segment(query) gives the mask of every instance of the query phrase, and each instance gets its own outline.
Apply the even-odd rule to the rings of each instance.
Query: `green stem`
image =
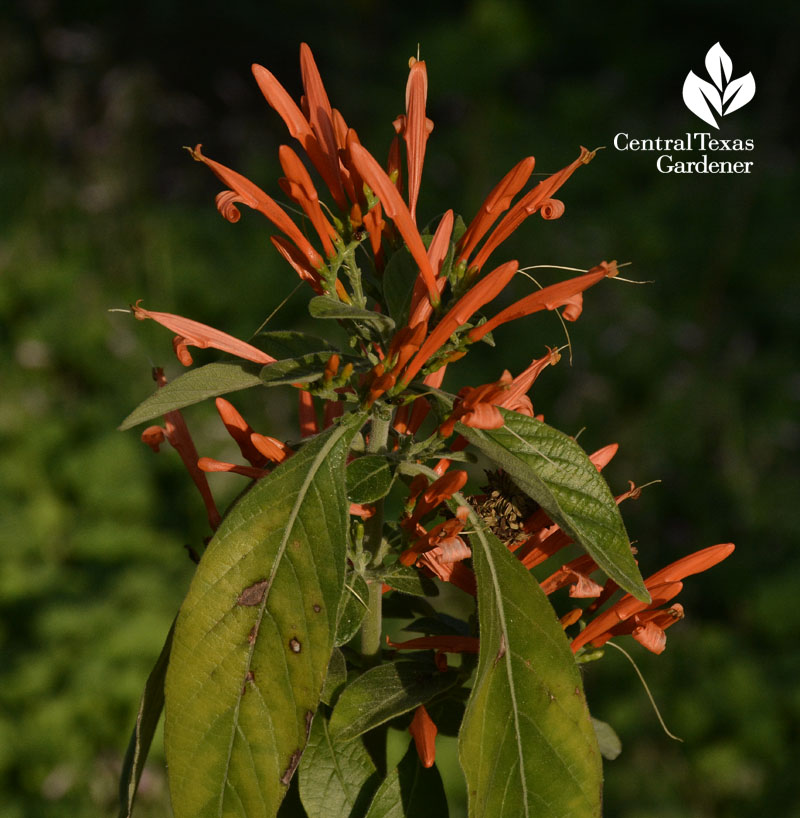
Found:
[[[367,659],[377,663],[382,647],[381,639],[382,631],[382,583],[378,580],[368,583],[369,590],[368,609],[361,626],[361,653]],[[375,503],[375,514],[364,523],[364,550],[372,556],[372,562],[378,556],[381,547],[383,531],[384,503],[382,499]],[[366,451],[371,454],[380,454],[387,451],[388,438],[391,425],[391,415],[383,416],[379,407],[372,416],[369,442]]]

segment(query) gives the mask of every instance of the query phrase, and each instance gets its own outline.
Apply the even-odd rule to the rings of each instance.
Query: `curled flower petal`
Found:
[[[318,270],[324,266],[324,260],[278,203],[250,180],[233,170],[203,155],[199,144],[189,152],[195,160],[208,166],[217,177],[236,194],[232,197],[227,195],[230,191],[223,192],[222,196],[217,196],[217,206],[222,202],[223,208],[220,212],[227,218],[234,216],[233,221],[237,221],[238,217],[229,209],[236,201],[260,212],[294,242],[307,258],[313,267]]]
[[[500,222],[487,239],[471,263],[471,268],[481,269],[493,251],[513,233],[522,223],[529,216],[536,212],[545,200],[549,199],[581,165],[587,164],[595,154],[582,147],[580,155],[566,167],[539,183],[519,200]]]
[[[160,447],[166,439],[166,431],[160,426],[155,425],[148,427],[142,432],[141,437],[142,442],[149,446],[156,454],[160,451]]]
[[[139,306],[139,301],[131,308],[136,319],[140,320],[151,319],[181,336],[181,344],[204,348],[211,347],[250,361],[263,364],[274,363],[276,359],[253,346],[236,338],[202,323],[176,315],[168,313],[150,311]]]
[[[561,200],[551,198],[543,201],[540,206],[539,211],[543,219],[548,220],[554,220],[559,218],[563,215],[565,208],[564,204]]]

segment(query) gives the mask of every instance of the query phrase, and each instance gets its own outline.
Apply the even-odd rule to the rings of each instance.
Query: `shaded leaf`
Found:
[[[600,756],[584,698],[581,679],[566,638],[550,604],[534,578],[495,536],[486,530],[474,513],[470,515],[477,532],[471,536],[473,563],[477,576],[480,647],[478,669],[459,739],[459,756],[467,781],[471,818],[595,818],[600,815],[602,774]]]
[[[279,331],[266,331],[258,334],[249,342],[260,349],[278,360],[302,357],[304,355],[316,352],[338,352],[337,348],[325,339],[295,330],[281,330]]]
[[[501,409],[505,422],[502,428],[494,430],[476,430],[457,424],[458,431],[508,473],[522,490],[537,502],[560,527],[589,553],[600,568],[621,587],[641,600],[650,599],[631,551],[627,534],[617,505],[605,480],[575,440],[550,426],[522,414]]]
[[[442,672],[418,663],[401,661],[377,666],[360,675],[343,690],[333,711],[330,723],[331,734],[338,740],[345,741],[354,738],[371,729],[428,701],[435,696],[453,686],[458,681],[458,673],[453,671]]]
[[[349,818],[361,791],[376,769],[361,741],[336,742],[331,738],[327,721],[322,714],[318,714],[314,720],[308,742],[298,770],[300,798],[309,818]]]
[[[320,700],[326,704],[331,705],[334,701],[340,689],[346,684],[347,678],[347,668],[345,659],[343,654],[338,648],[334,648],[330,659]]]
[[[403,326],[407,323],[414,286],[418,275],[418,267],[407,249],[403,247],[393,254],[386,265],[383,275],[383,290],[384,298],[389,314],[394,320],[397,326]]]
[[[262,368],[261,364],[245,362],[218,362],[205,365],[188,371],[159,389],[136,408],[119,426],[119,430],[124,431],[138,424],[162,417],[167,412],[183,408],[210,398],[262,384],[259,374]]]
[[[171,648],[175,623],[173,622],[156,663],[148,678],[141,698],[134,729],[123,762],[119,790],[120,807],[119,818],[130,818],[138,785],[155,731],[164,705],[164,681]]]
[[[350,641],[356,634],[366,613],[368,604],[369,590],[367,583],[360,574],[352,572],[347,575],[346,586],[340,601],[335,640],[334,644],[338,646],[343,645]]]
[[[165,741],[174,818],[201,818],[218,815],[263,818],[274,816],[300,759],[320,696],[333,647],[337,614],[344,583],[348,503],[344,490],[344,463],[350,440],[365,418],[355,414],[314,439],[249,490],[230,511],[204,553],[178,617],[167,676]]]
[[[354,502],[362,504],[374,502],[386,496],[391,488],[393,477],[387,458],[377,455],[367,455],[353,460],[348,464],[346,471],[346,481],[348,497]]]
[[[433,580],[425,576],[418,570],[410,566],[406,566],[398,562],[392,565],[382,567],[376,577],[393,589],[402,593],[424,597],[433,597],[439,595],[439,588]]]
[[[597,739],[600,752],[602,756],[608,760],[613,760],[617,758],[622,751],[622,745],[618,736],[612,727],[608,723],[592,717],[591,721]]]
[[[395,323],[390,316],[353,306],[326,296],[316,296],[310,300],[308,306],[310,315],[316,318],[339,319],[353,320],[374,325],[380,332],[392,332],[395,327]]]
[[[416,620],[403,628],[404,631],[414,632],[432,635],[450,635],[469,636],[473,635],[468,623],[447,614],[439,612],[433,617],[423,617]]]
[[[397,767],[388,775],[376,793],[365,818],[447,818],[449,811],[441,777],[435,765],[427,769],[422,766],[412,743]]]

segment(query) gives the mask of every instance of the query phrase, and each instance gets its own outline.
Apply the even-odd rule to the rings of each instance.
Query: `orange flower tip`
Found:
[[[580,160],[584,165],[589,164],[595,156],[598,151],[606,149],[606,146],[601,146],[596,148],[589,152],[585,147],[581,146],[581,151],[586,151],[585,155],[582,156]]]

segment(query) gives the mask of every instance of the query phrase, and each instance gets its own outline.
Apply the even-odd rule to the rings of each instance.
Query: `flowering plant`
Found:
[[[122,429],[159,418],[141,437],[156,451],[166,441],[178,452],[202,497],[213,533],[145,690],[122,778],[121,814],[130,816],[138,780],[163,706],[171,798],[176,817],[305,815],[311,818],[447,815],[447,804],[435,760],[436,731],[458,736],[471,816],[598,816],[601,808],[601,745],[606,728],[588,715],[578,664],[599,656],[610,638],[628,634],[654,653],[664,651],[666,629],[684,616],[675,599],[684,578],[724,560],[734,545],[717,545],[684,557],[643,580],[617,507],[640,492],[636,486],[615,498],[600,472],[617,451],[614,444],[587,455],[575,440],[536,416],[528,392],[543,370],[559,362],[559,351],[549,348],[516,376],[504,370],[494,382],[449,393],[441,389],[445,371],[500,325],[547,309],[572,322],[581,315],[584,291],[617,274],[617,263],[603,261],[581,275],[544,287],[497,311],[490,306],[520,268],[516,260],[487,263],[529,215],[556,220],[565,209],[555,192],[595,154],[584,147],[569,165],[525,190],[535,159],[526,156],[496,185],[467,226],[451,209],[428,227],[418,227],[417,207],[426,146],[433,125],[426,115],[426,63],[411,59],[405,105],[385,165],[375,159],[329,101],[309,47],[301,46],[304,97],[298,105],[269,71],[256,64],[254,77],[327,188],[333,205],[324,205],[305,163],[288,144],[280,147],[281,191],[303,212],[300,223],[256,184],[195,148],[189,152],[225,185],[216,205],[226,220],[239,221],[241,204],[261,212],[279,231],[271,243],[313,292],[308,311],[321,323],[337,321],[349,338],[344,347],[300,332],[261,332],[246,342],[189,318],[133,306],[135,318],[155,321],[175,333],[173,348],[182,365],[193,365],[189,347],[216,348],[229,357],[190,370],[169,384],[157,369],[158,390],[125,420]],[[299,433],[289,443],[253,429],[223,394],[254,387],[294,389],[298,398]],[[180,409],[213,397],[221,420],[247,465],[199,457]],[[252,482],[223,515],[219,512],[205,476],[208,471],[240,474]],[[466,622],[437,609],[434,598],[445,583],[473,600],[473,613]],[[386,770],[387,727],[408,728],[414,741],[396,768]],[[398,642],[383,636],[382,616],[404,619],[414,637]],[[479,455],[488,465],[486,487],[467,494],[468,469]],[[563,550],[573,543],[582,552],[564,562]],[[568,587],[555,607],[549,596]]]

